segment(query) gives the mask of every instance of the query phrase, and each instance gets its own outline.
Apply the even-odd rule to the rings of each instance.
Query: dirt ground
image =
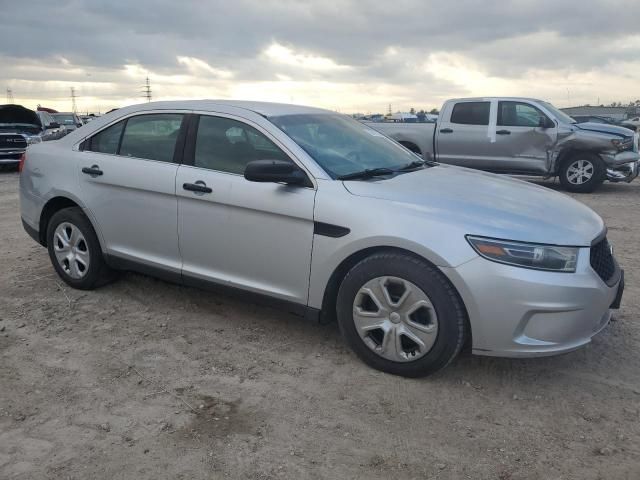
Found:
[[[323,479],[640,479],[640,327],[638,323],[640,282],[640,180],[630,185],[606,185],[597,193],[577,197],[604,217],[628,282],[622,307],[614,321],[592,344],[576,352],[555,358],[516,360],[463,356],[443,372],[427,379],[411,380],[380,373],[365,366],[344,346],[335,325],[319,326],[283,312],[228,297],[177,286],[134,274],[124,274],[118,282],[93,292],[76,291],[64,286],[54,273],[45,249],[31,241],[20,225],[17,173],[0,173],[0,243],[2,250],[0,276],[0,479],[218,479]]]

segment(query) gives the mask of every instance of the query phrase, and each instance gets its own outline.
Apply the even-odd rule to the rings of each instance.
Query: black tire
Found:
[[[46,238],[49,255],[55,270],[65,283],[76,289],[89,290],[99,287],[115,279],[115,272],[106,265],[96,233],[90,222],[80,207],[70,207],[58,211],[51,218],[47,226]],[[74,278],[61,266],[56,257],[54,235],[58,226],[65,223],[70,224],[80,230],[86,244],[83,248],[88,249],[89,264],[81,278]]]
[[[460,298],[448,280],[436,267],[421,259],[404,253],[391,251],[374,254],[362,260],[349,271],[343,280],[338,293],[336,309],[340,329],[347,343],[366,364],[376,369],[393,374],[408,377],[420,377],[430,375],[447,366],[459,353],[465,341],[468,329],[466,311]],[[381,356],[368,347],[358,333],[353,317],[354,303],[361,287],[371,280],[382,276],[397,277],[412,283],[427,294],[435,310],[438,321],[437,337],[430,350],[417,360],[403,362],[390,360]]]
[[[600,157],[594,153],[577,153],[573,154],[563,162],[559,171],[559,175],[560,181],[564,189],[570,192],[579,193],[590,193],[596,190],[606,179],[606,166]],[[581,161],[587,162],[591,169],[592,173],[591,178],[583,183],[572,183],[570,177],[571,169],[576,163]]]

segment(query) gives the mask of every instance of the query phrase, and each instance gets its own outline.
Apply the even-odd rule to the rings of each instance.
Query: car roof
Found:
[[[534,98],[526,97],[470,97],[466,98],[455,98],[446,101],[449,102],[472,101],[489,101],[493,100],[514,101],[521,101],[538,102],[542,102],[542,100]]]
[[[231,107],[251,111],[266,117],[297,114],[323,113],[325,114],[336,113],[328,110],[312,107],[281,103],[260,102],[254,101],[226,100],[180,100],[178,101],[167,101],[151,102],[124,107],[119,111],[133,112],[151,110],[157,110],[172,109],[206,111],[216,112],[221,107]]]

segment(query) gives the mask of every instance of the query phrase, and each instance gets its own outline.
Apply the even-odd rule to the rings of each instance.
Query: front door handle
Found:
[[[450,128],[442,128],[444,129],[440,129],[440,133],[448,134],[449,133],[453,133],[453,130]]]
[[[189,191],[204,193],[212,193],[212,189],[206,186],[205,182],[199,180],[193,183],[184,183],[183,185],[183,189]]]
[[[511,133],[511,131],[507,130],[500,130],[496,131],[496,134],[501,135],[510,135]]]
[[[93,177],[104,175],[102,169],[101,171],[98,165],[94,165],[90,167],[83,167],[81,171],[83,172],[81,173],[87,174]]]

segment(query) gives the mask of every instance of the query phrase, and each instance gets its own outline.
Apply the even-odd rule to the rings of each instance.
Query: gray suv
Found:
[[[466,342],[477,355],[536,356],[568,352],[585,344],[608,324],[612,309],[619,307],[624,284],[623,273],[613,256],[602,219],[586,206],[560,193],[514,179],[420,160],[413,153],[372,129],[348,117],[320,109],[267,103],[216,101],[156,102],[119,109],[98,119],[58,141],[29,148],[20,179],[21,216],[25,230],[47,249],[56,272],[72,288],[93,289],[113,279],[117,270],[133,270],[189,285],[239,290],[254,298],[269,299],[305,316],[326,321],[336,318],[347,342],[366,363],[381,370],[405,376],[419,376],[434,372],[451,362]]]

